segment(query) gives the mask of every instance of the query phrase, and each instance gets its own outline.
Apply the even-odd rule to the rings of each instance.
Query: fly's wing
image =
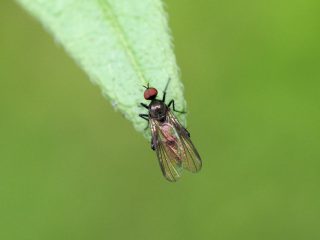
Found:
[[[173,126],[168,123],[160,123],[156,120],[150,118],[150,124],[152,136],[152,140],[155,147],[156,152],[162,172],[165,178],[170,181],[173,182],[177,181],[180,177],[182,168],[181,155],[181,145],[178,134],[176,130]]]
[[[182,160],[182,167],[194,173],[199,171],[200,170],[202,166],[202,162],[199,154],[193,144],[186,129],[182,126],[178,120],[169,109],[168,114],[168,122],[170,122],[175,128],[179,136],[180,140],[180,144],[182,145],[182,149],[183,149],[181,158]]]

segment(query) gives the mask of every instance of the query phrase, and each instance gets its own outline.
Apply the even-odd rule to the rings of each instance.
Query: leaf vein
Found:
[[[111,22],[117,36],[118,37],[121,44],[135,71],[138,77],[143,85],[146,85],[148,81],[146,79],[143,73],[142,67],[141,66],[134,51],[133,50],[126,35],[124,30],[119,22],[115,13],[110,4],[107,0],[98,0],[98,1],[101,6],[103,10],[104,16]]]

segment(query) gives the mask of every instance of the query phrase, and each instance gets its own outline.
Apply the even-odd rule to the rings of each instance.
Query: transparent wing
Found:
[[[182,154],[181,158],[183,167],[193,173],[197,172],[201,169],[202,165],[201,157],[196,149],[193,144],[186,129],[182,126],[178,120],[169,109],[168,114],[168,122],[170,122],[175,128],[180,139],[180,143],[178,144],[182,145]]]
[[[152,140],[155,147],[156,153],[159,161],[160,167],[165,178],[170,181],[173,182],[177,181],[180,177],[182,168],[181,153],[182,146],[177,132],[173,126],[168,123],[160,123],[156,120],[150,119],[150,123],[152,136]]]

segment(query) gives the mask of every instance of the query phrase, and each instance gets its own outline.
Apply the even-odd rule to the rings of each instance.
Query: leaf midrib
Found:
[[[146,79],[143,73],[142,67],[141,66],[136,55],[132,49],[132,48],[124,31],[117,18],[115,13],[111,6],[107,0],[98,0],[98,2],[101,6],[104,17],[108,19],[111,23],[114,30],[122,46],[124,51],[129,59],[138,77],[143,85],[146,85],[148,81]]]

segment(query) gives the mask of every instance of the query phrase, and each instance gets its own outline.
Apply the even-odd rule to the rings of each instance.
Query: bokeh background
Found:
[[[154,153],[150,149],[149,143],[103,98],[98,88],[90,83],[87,77],[43,29],[40,24],[11,0],[1,0],[0,7],[0,239],[12,240],[93,239],[238,239],[320,239],[320,196],[319,192],[320,174],[320,113],[320,4],[319,0],[223,1],[201,0],[167,1],[177,60],[181,69],[189,111],[188,124],[194,142],[202,155],[204,164],[202,171],[198,175],[187,174],[176,184],[167,183],[162,176]]]

